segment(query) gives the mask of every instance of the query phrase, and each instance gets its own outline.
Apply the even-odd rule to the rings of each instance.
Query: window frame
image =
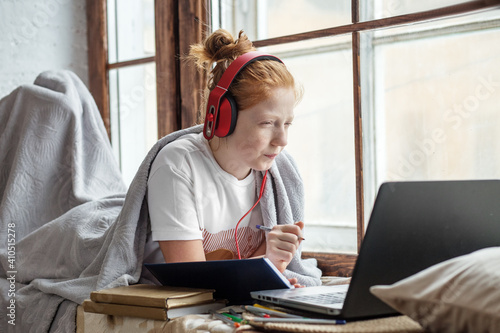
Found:
[[[201,103],[201,92],[204,88],[205,77],[179,57],[188,53],[190,45],[201,41],[207,32],[211,31],[210,12],[211,5],[210,0],[155,0],[155,29],[156,47],[155,56],[110,64],[107,55],[106,0],[87,0],[89,88],[101,113],[108,135],[111,135],[109,104],[109,70],[153,62],[156,62],[158,133],[159,138],[177,130],[191,126],[196,123],[198,110]],[[360,32],[370,31],[480,11],[499,6],[498,2],[478,0],[431,10],[371,20],[360,21],[360,0],[351,0],[351,24],[254,41],[255,48],[346,34],[351,34],[353,65],[353,104],[355,159],[356,207],[357,248],[359,252],[365,231],[365,188],[371,185],[364,182],[364,174],[371,172],[363,168],[363,127],[362,94],[370,94],[361,88],[361,76],[371,65],[361,68],[360,57],[367,59],[361,50]],[[303,252],[303,258],[316,258],[324,276],[351,276],[358,254]],[[370,154],[369,150],[364,152]]]
[[[89,88],[99,109],[109,136],[111,132],[109,88],[109,71],[115,69],[150,63],[155,63],[156,69],[158,132],[158,139],[179,129],[191,126],[195,124],[201,99],[199,92],[203,89],[205,79],[202,73],[182,59],[179,55],[188,53],[190,45],[203,39],[206,26],[210,26],[208,7],[208,1],[189,0],[183,1],[167,0],[163,1],[159,0],[155,1],[155,55],[148,57],[113,63],[108,62],[107,19],[107,0],[86,0],[87,22]]]

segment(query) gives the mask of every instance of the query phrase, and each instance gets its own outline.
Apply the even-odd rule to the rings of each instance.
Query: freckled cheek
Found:
[[[260,139],[256,137],[249,137],[248,139],[242,142],[238,145],[238,149],[241,153],[246,154],[254,154],[260,151],[266,146],[265,142],[267,142],[261,138]]]

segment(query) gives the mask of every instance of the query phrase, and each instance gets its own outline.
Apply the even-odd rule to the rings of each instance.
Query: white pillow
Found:
[[[401,313],[406,315],[417,321],[422,327],[431,332],[472,332],[476,333],[485,332],[500,332],[500,247],[493,247],[484,249],[440,263],[389,286],[373,286],[370,290],[373,294]]]

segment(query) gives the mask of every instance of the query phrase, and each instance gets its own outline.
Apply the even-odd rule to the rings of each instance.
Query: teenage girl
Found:
[[[265,173],[273,164],[287,144],[288,131],[294,119],[294,108],[301,95],[291,74],[279,59],[258,59],[244,66],[229,85],[228,92],[234,101],[237,112],[234,130],[228,135],[221,137],[215,131],[216,121],[209,112],[203,133],[187,134],[168,144],[159,152],[152,166],[148,183],[148,201],[153,240],[158,242],[165,262],[203,261],[212,259],[266,257],[283,273],[296,253],[303,238],[302,230],[304,226],[303,221],[292,221],[288,224],[276,225],[268,232],[258,229],[257,225],[266,225],[261,206],[258,202],[265,188],[266,175],[261,183],[255,173],[261,172]],[[207,71],[208,82],[204,100],[203,113],[207,110],[209,96],[214,90],[231,63],[242,56],[255,50],[247,36],[241,32],[236,40],[226,31],[221,29],[214,32],[203,43],[191,46],[190,56],[200,68]],[[297,278],[290,278],[292,284],[297,284]]]

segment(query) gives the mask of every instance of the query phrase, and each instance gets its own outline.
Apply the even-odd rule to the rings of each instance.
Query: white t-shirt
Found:
[[[205,253],[220,249],[227,249],[236,254],[235,233],[236,224],[241,218],[255,203],[257,199],[254,171],[246,179],[240,180],[223,170],[216,161],[206,139],[200,134],[187,134],[168,144],[159,152],[152,165],[148,182],[148,202],[153,241],[202,239]],[[258,204],[254,209],[238,226],[238,242],[242,258],[249,257],[257,248],[264,238],[264,232],[256,228],[256,224],[262,224],[262,215]]]

